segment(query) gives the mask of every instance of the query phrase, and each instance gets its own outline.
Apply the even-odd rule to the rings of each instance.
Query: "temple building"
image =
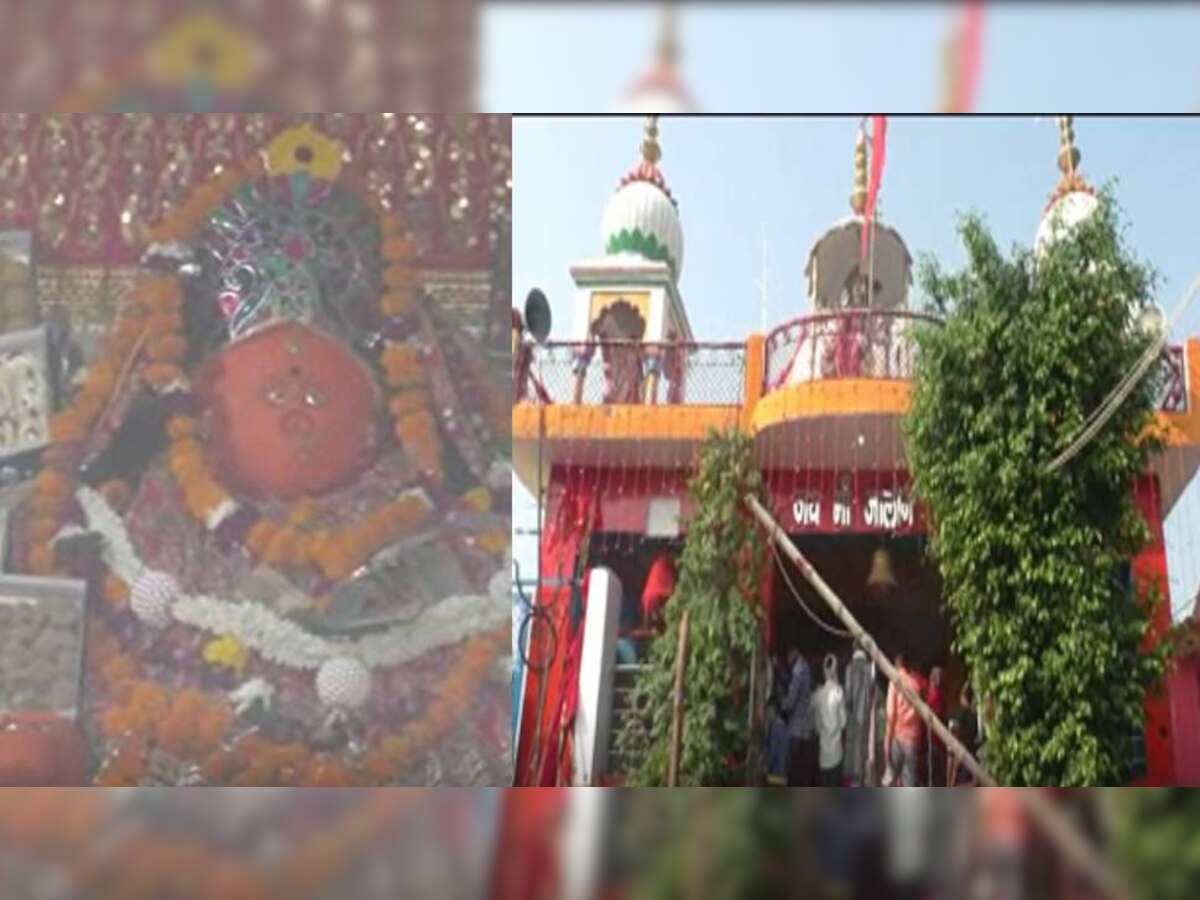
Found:
[[[510,419],[503,405],[502,307],[509,282],[510,121],[502,117],[371,114],[6,115],[0,123],[0,230],[6,327],[0,338],[0,538],[0,785],[284,785],[497,784],[509,771],[509,710],[493,701],[509,684]]]
[[[773,515],[890,658],[901,648],[918,669],[944,668],[946,696],[954,696],[968,674],[955,654],[937,570],[925,555],[926,513],[912,494],[900,431],[914,377],[914,325],[939,320],[910,306],[912,259],[899,223],[885,223],[867,210],[868,151],[861,127],[854,148],[849,214],[833,222],[812,244],[805,269],[811,311],[755,334],[694,335],[678,279],[685,261],[685,229],[663,160],[658,117],[650,114],[637,158],[603,208],[601,255],[573,264],[574,314],[567,339],[533,339],[520,314],[513,314],[513,458],[516,477],[544,501],[538,556],[542,581],[520,634],[521,671],[514,779],[516,785],[578,785],[620,783],[622,766],[613,738],[650,636],[650,611],[670,593],[690,506],[684,489],[698,446],[711,429],[737,429],[751,436]],[[1131,489],[1153,537],[1129,563],[1132,583],[1166,592],[1167,574],[1162,525],[1200,466],[1200,338],[1165,349],[1166,378],[1157,413],[1168,443]],[[1171,667],[1160,690],[1146,693],[1144,728],[1130,737],[1136,785],[1200,784],[1200,685],[1193,665]],[[777,657],[793,645],[811,658],[834,652],[845,666],[853,646],[821,601],[788,562],[776,561],[761,583],[768,652]],[[1035,245],[1040,248],[1096,209],[1097,194],[1080,174],[1071,117],[1060,118],[1059,181],[1039,219]],[[1153,630],[1162,634],[1172,625],[1169,604],[1155,608]]]

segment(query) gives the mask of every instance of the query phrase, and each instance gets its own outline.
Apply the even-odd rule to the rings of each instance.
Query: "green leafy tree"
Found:
[[[793,794],[761,789],[730,791],[695,789],[690,790],[624,792],[627,813],[618,826],[626,894],[633,900],[677,900],[684,897],[699,900],[752,900],[759,897],[796,895],[796,885],[813,885],[817,868],[811,836],[813,812]]]
[[[1196,896],[1200,878],[1200,795],[1196,791],[1176,788],[1148,788],[1134,791],[1111,791],[1105,793],[1113,806],[1117,857],[1133,896],[1138,900],[1190,900]]]
[[[747,494],[761,495],[761,480],[752,456],[752,440],[742,433],[712,433],[701,448],[697,471],[687,488],[696,506],[688,521],[675,592],[664,607],[664,628],[651,644],[647,667],[639,673],[631,691],[631,714],[622,719],[616,747],[627,765],[627,784],[658,787],[667,783],[671,739],[675,665],[680,622],[686,609],[690,619],[683,692],[679,785],[701,786],[737,785],[746,783],[751,734],[748,726],[752,671],[760,660],[761,612],[755,595],[763,547],[761,534],[743,500]]]
[[[1161,376],[1155,372],[1137,387],[1091,442],[1065,466],[1049,474],[1045,468],[1143,353],[1151,340],[1135,323],[1153,285],[1153,275],[1125,246],[1114,202],[1106,191],[1095,214],[1054,243],[1040,259],[1022,248],[1003,256],[980,218],[966,217],[959,228],[968,261],[964,270],[950,275],[926,260],[920,281],[945,322],[918,330],[918,370],[904,436],[916,493],[932,515],[931,550],[940,570],[958,650],[990,710],[987,750],[989,768],[1004,785],[1123,785],[1130,776],[1131,737],[1142,728],[1144,690],[1159,680],[1164,654],[1159,648],[1141,652],[1155,596],[1132,596],[1123,568],[1149,536],[1131,496],[1131,484],[1160,445],[1149,431]]]

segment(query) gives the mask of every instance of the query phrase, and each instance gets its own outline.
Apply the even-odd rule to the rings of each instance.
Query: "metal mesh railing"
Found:
[[[906,310],[851,309],[814,313],[781,325],[768,335],[765,346],[765,390],[769,392],[791,383],[833,378],[906,379],[912,377],[915,354],[914,329],[922,323],[939,323],[935,317]]]
[[[1165,372],[1163,385],[1158,406],[1159,410],[1164,412],[1181,413],[1188,411],[1188,391],[1185,354],[1183,346],[1168,346],[1164,351]]]
[[[582,405],[629,404],[644,405],[741,405],[745,395],[745,346],[740,343],[699,344],[679,343],[650,343],[635,341],[595,341],[580,343],[556,342],[524,348],[529,358],[514,365],[514,400],[519,401]]]

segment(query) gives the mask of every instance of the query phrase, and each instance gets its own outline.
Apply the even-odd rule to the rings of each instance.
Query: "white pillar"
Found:
[[[607,812],[610,793],[603,788],[571,788],[568,799],[560,856],[563,868],[561,896],[566,900],[593,900],[597,895],[603,868],[607,834]]]
[[[579,689],[573,741],[573,784],[580,786],[590,786],[605,771],[610,737],[616,645],[623,589],[615,573],[606,568],[595,568],[590,574],[579,676]]]

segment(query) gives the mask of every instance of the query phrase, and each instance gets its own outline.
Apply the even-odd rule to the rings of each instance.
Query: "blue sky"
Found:
[[[702,110],[730,112],[838,112],[866,107],[895,111],[933,110],[938,95],[940,42],[956,13],[950,4],[777,4],[727,3],[680,3],[679,26],[685,76]],[[1194,50],[1200,34],[1200,8],[1193,4],[1128,3],[1087,5],[1078,3],[987,4],[984,27],[983,65],[976,111],[1009,113],[1068,108],[1078,112],[1180,112],[1200,110],[1200,62]],[[484,50],[482,99],[486,110],[519,112],[602,112],[612,110],[623,89],[649,60],[659,13],[655,3],[503,3],[486,3],[482,20]]]
[[[848,213],[856,117],[808,117],[783,119],[673,118],[661,122],[662,169],[680,204],[686,250],[680,286],[698,340],[737,340],[760,327],[758,282],[762,275],[762,233],[766,231],[769,263],[769,322],[771,326],[806,311],[803,266],[811,243],[828,226]],[[951,267],[963,261],[955,229],[958,214],[972,209],[984,214],[1001,246],[1031,242],[1043,204],[1056,181],[1057,129],[1052,119],[1019,118],[891,118],[879,215],[901,232],[914,256],[929,252]],[[573,287],[568,270],[571,262],[600,255],[599,223],[603,207],[619,176],[636,157],[641,134],[640,118],[514,120],[514,296],[519,302],[533,285],[543,288],[551,300],[558,336],[569,328]],[[1200,267],[1200,235],[1191,219],[1200,207],[1200,119],[1131,119],[1079,117],[1075,136],[1082,155],[1080,170],[1097,187],[1115,177],[1117,196],[1127,215],[1130,243],[1162,276],[1157,302],[1170,314]],[[1180,502],[1169,528],[1168,553],[1176,604],[1200,581],[1200,494],[1193,488]],[[533,528],[532,497],[514,487],[515,528]],[[515,552],[524,569],[533,571],[533,542],[518,536]],[[1200,335],[1200,300],[1196,301],[1178,334]]]

